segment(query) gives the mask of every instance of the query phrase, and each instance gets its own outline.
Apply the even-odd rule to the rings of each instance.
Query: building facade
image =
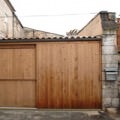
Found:
[[[9,0],[0,0],[0,38],[37,38],[35,37],[39,38],[46,37],[44,38],[49,37],[62,37],[62,35],[60,35],[53,33],[37,30],[24,27],[23,26],[17,16],[16,16],[14,7],[12,5]]]
[[[10,0],[1,0],[0,3],[0,37],[3,38],[12,38],[16,37],[20,38],[18,37],[22,37],[24,36],[24,32],[23,27],[19,20],[15,14],[15,10],[9,1]]]

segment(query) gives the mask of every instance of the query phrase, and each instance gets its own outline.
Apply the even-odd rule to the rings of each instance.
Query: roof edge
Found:
[[[15,13],[13,13],[15,18],[16,18],[22,28],[24,28],[24,27],[18,17]]]
[[[86,26],[88,26],[91,22],[92,21],[99,15],[100,15],[100,12],[98,13],[86,24],[82,29],[78,31],[78,35]]]
[[[90,21],[93,21],[99,14],[101,18],[102,13],[103,14],[114,13],[116,12],[114,12],[102,11],[101,11],[95,15],[84,27],[80,30],[79,30],[78,34],[87,26],[92,22]]]
[[[91,37],[93,36],[89,36],[87,37],[75,37],[77,38],[73,37],[62,37],[56,38],[58,37],[50,38],[40,38],[42,39],[38,38],[14,38],[0,39],[0,43],[14,43],[18,42],[16,43],[25,42],[63,42],[78,41],[98,41],[102,40],[102,37],[101,36],[97,36]]]
[[[17,11],[15,9],[9,0],[4,0],[8,6],[9,6],[12,11],[13,12]]]

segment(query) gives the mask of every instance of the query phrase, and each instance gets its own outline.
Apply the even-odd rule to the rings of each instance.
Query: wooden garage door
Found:
[[[68,42],[42,43],[37,46],[38,55],[37,53],[38,59],[38,70],[37,93],[37,106],[40,108],[93,108],[101,108],[101,82],[100,78],[101,74],[101,55],[100,43],[97,41],[83,41],[79,42]]]
[[[0,107],[34,107],[35,105],[35,51],[34,46],[20,45],[12,45],[8,46],[0,46]]]

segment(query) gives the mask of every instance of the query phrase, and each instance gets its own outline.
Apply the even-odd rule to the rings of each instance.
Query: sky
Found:
[[[77,29],[79,30],[87,24],[95,15],[101,11],[116,12],[116,17],[120,17],[120,7],[119,0],[10,0],[16,11],[16,14],[20,20],[23,26],[40,30],[50,32],[59,34],[64,35],[68,32],[73,29]]]

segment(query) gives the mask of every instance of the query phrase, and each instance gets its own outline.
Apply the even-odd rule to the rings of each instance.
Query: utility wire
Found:
[[[20,17],[53,17],[66,16],[72,16],[83,15],[94,14],[98,14],[96,13],[73,13],[69,14],[59,14],[47,15],[48,14],[44,15],[31,15],[21,16],[17,16]],[[6,16],[4,16],[0,16],[0,18],[6,18]],[[7,16],[8,17],[14,17],[12,16]]]

